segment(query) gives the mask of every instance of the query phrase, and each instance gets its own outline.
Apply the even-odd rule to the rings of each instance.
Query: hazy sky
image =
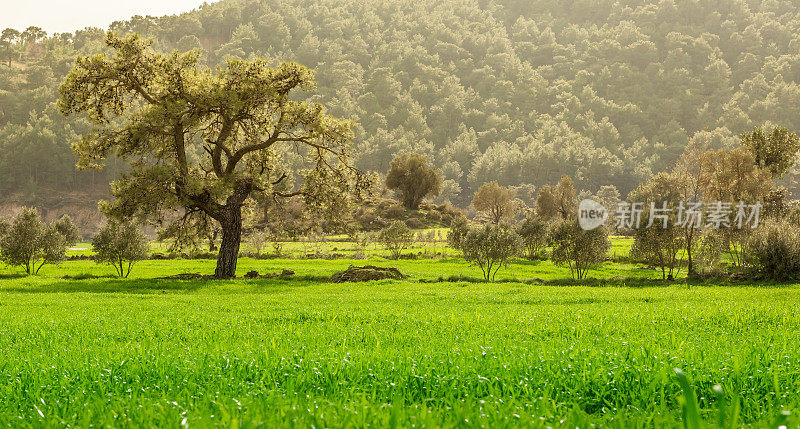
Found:
[[[40,27],[50,34],[57,32],[71,32],[91,26],[105,28],[114,21],[127,19],[135,15],[149,15],[158,16],[186,11],[196,8],[205,0],[54,0],[0,0],[0,29],[10,27],[21,31],[31,25]],[[209,4],[216,0],[208,0]]]

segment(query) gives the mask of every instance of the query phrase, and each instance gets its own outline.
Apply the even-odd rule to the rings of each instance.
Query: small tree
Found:
[[[33,209],[26,209],[16,217],[6,233],[0,240],[0,258],[10,266],[21,266],[25,268],[27,274],[37,274],[44,264],[58,264],[66,258],[66,241],[63,235],[53,226],[47,226],[41,219],[37,211]]]
[[[472,203],[476,210],[487,213],[494,224],[499,224],[501,220],[513,218],[516,207],[516,203],[514,199],[514,191],[499,185],[497,181],[493,181],[488,183],[484,183],[475,194]]]
[[[413,153],[403,153],[392,160],[386,180],[386,186],[399,194],[402,202],[405,207],[412,210],[418,209],[419,205],[425,197],[430,196],[434,197],[440,194],[442,181],[441,173],[434,167],[428,164],[428,160],[424,155]]]
[[[61,233],[65,240],[65,244],[68,246],[72,246],[76,245],[80,238],[79,234],[78,229],[72,220],[70,216],[64,214],[61,218],[54,222],[52,226],[60,233]]]
[[[663,279],[674,278],[680,270],[682,260],[680,256],[680,251],[686,249],[684,228],[695,228],[690,225],[684,227],[679,223],[676,211],[664,212],[664,203],[669,208],[677,206],[681,201],[680,175],[676,174],[659,173],[646,183],[640,186],[630,194],[633,201],[642,202],[644,206],[641,218],[652,219],[653,223],[634,230],[634,242],[630,252],[631,256],[636,259],[661,268]]]
[[[268,231],[264,229],[256,229],[249,234],[248,240],[252,246],[256,253],[259,257],[264,249],[265,250],[270,242],[272,237]]]
[[[531,260],[539,258],[544,252],[547,242],[547,224],[536,214],[530,213],[517,229],[517,233],[521,237],[525,250],[527,258]]]
[[[541,188],[537,197],[536,206],[537,214],[545,220],[550,220],[556,217],[566,219],[576,214],[577,210],[577,195],[574,187],[574,183],[570,176],[564,174],[556,186],[546,185]]]
[[[588,231],[581,228],[577,220],[570,219],[555,221],[551,226],[549,233],[552,245],[551,258],[555,264],[569,267],[573,279],[584,279],[590,270],[603,262],[611,245],[605,227],[603,226]]]
[[[709,201],[715,201],[736,203],[741,201],[750,204],[763,200],[770,190],[772,183],[772,175],[768,170],[757,167],[755,158],[744,146],[732,149],[721,149],[717,151],[708,151],[702,154],[697,161],[700,173],[699,178],[704,198]],[[747,236],[752,232],[751,228],[724,228],[720,230],[728,249],[728,253],[734,266],[738,268],[743,267],[747,260]]]
[[[608,217],[605,224],[608,226],[609,232],[613,233],[616,232],[616,212],[621,199],[618,189],[613,185],[602,185],[594,197],[594,199],[599,203],[605,207],[608,213]]]
[[[469,224],[466,218],[462,216],[458,216],[451,221],[450,228],[447,238],[448,245],[456,249],[461,250],[461,244],[464,238],[469,231]]]
[[[389,250],[393,259],[399,259],[404,249],[411,245],[413,241],[413,233],[409,227],[402,221],[394,221],[387,227],[382,230],[379,235],[379,239],[383,244],[387,250]]]
[[[142,232],[132,222],[121,222],[110,220],[94,238],[92,244],[97,255],[95,259],[96,263],[106,263],[113,266],[119,277],[127,278],[134,263],[147,258],[149,247],[148,241]]]
[[[500,225],[483,225],[485,226],[470,229],[461,241],[460,246],[466,261],[478,266],[482,270],[484,279],[494,281],[496,274],[500,268],[507,265],[510,258],[518,254],[521,246],[521,239],[512,229]]]

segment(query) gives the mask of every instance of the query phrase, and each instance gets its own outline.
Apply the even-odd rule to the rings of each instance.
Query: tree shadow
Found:
[[[166,293],[180,291],[190,292],[208,285],[209,281],[200,280],[196,281],[165,280],[147,279],[135,279],[103,278],[102,279],[78,280],[63,279],[45,284],[35,284],[3,288],[9,292],[34,294],[39,293],[109,293],[144,294]]]
[[[11,280],[23,278],[28,276],[25,274],[15,273],[13,274],[0,274],[0,280]]]
[[[319,278],[311,276],[300,276],[292,278],[254,279],[239,278],[231,280],[223,280],[206,278],[189,280],[173,279],[122,279],[117,277],[97,276],[86,278],[79,276],[62,278],[43,284],[32,284],[18,285],[2,288],[7,292],[35,294],[40,293],[80,293],[159,294],[189,292],[205,289],[212,291],[217,287],[225,285],[235,285],[246,286],[250,289],[237,290],[242,293],[257,293],[262,294],[283,291],[287,287],[298,287],[305,286],[312,282],[319,282]],[[23,278],[27,276],[20,276],[12,278]]]

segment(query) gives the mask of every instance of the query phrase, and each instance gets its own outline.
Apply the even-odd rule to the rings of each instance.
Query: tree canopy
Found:
[[[303,95],[326,105],[333,116],[353,120],[354,164],[365,171],[387,172],[391,161],[399,152],[423,153],[443,174],[443,196],[464,208],[482,183],[495,180],[503,186],[555,183],[565,173],[574,178],[577,187],[594,193],[603,185],[614,185],[623,196],[654,173],[667,170],[691,140],[705,139],[716,149],[736,144],[738,135],[755,127],[800,129],[800,17],[792,0],[754,1],[731,0],[697,1],[608,0],[571,2],[560,0],[383,0],[375,3],[352,0],[223,0],[177,16],[136,17],[110,25],[120,36],[134,32],[153,39],[153,51],[164,53],[194,49],[197,65],[227,69],[227,58],[262,58],[274,68],[282,61],[294,61],[316,71],[317,92]],[[22,29],[4,32],[0,46],[0,188],[5,199],[22,195],[37,203],[57,191],[101,194],[126,165],[110,158],[103,172],[75,171],[69,144],[93,127],[84,117],[61,118],[55,105],[59,86],[78,55],[91,56],[106,50],[104,29],[89,28],[72,33],[48,35]],[[290,170],[304,161],[288,155],[283,162]],[[786,179],[789,192],[797,197],[799,181]]]
[[[251,196],[261,194],[276,198],[302,195],[315,202],[328,198],[334,199],[349,193],[354,171],[348,161],[351,122],[328,115],[321,103],[296,100],[289,95],[294,90],[314,89],[313,72],[301,65],[289,62],[273,68],[261,59],[244,60],[232,59],[214,70],[198,65],[198,51],[160,54],[149,48],[150,43],[134,33],[123,38],[109,31],[105,42],[114,52],[79,58],[60,88],[59,106],[63,114],[86,114],[95,127],[73,145],[81,167],[99,167],[110,153],[131,162],[131,170],[112,184],[113,201],[105,205],[104,210],[113,216],[125,219],[133,216],[162,223],[169,220],[168,212],[177,210],[179,214],[172,222],[187,222],[196,216],[205,215],[220,223],[223,237],[216,273],[217,277],[234,277],[241,235],[242,207]],[[305,168],[298,171],[285,171],[273,146],[292,143],[305,160]],[[295,191],[286,193],[275,189],[291,173],[305,178]]]

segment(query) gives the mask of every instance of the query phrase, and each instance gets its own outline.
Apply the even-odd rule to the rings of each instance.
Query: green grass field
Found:
[[[68,426],[135,427],[277,427],[457,427],[550,426],[667,427],[682,426],[681,390],[672,368],[681,368],[692,381],[703,420],[716,425],[721,408],[728,424],[764,427],[800,425],[800,289],[792,285],[717,285],[659,281],[660,273],[631,264],[608,263],[590,275],[598,279],[577,284],[564,280],[570,272],[547,262],[516,261],[498,274],[498,282],[446,281],[452,276],[480,277],[480,271],[457,258],[389,261],[374,257],[369,260],[241,259],[239,274],[255,269],[263,273],[292,269],[298,274],[293,279],[214,281],[154,280],[158,277],[187,272],[212,273],[214,260],[149,260],[136,265],[130,279],[109,278],[114,269],[87,261],[69,261],[58,267],[45,266],[39,276],[23,277],[17,269],[0,269],[0,425],[16,427]],[[364,262],[397,267],[411,276],[406,280],[337,285],[323,280],[338,270]],[[722,406],[712,387],[721,386],[727,406]],[[624,249],[627,243],[617,240],[614,249]]]

